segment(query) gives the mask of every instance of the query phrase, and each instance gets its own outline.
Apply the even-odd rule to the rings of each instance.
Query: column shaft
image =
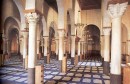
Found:
[[[38,19],[38,17],[37,13],[28,13],[25,15],[28,21],[29,25],[29,44],[28,42],[29,46],[28,56],[29,54],[28,59],[28,84],[35,84],[35,69],[36,61],[35,63],[36,59],[36,45],[37,43],[36,42],[37,38],[36,34],[37,36],[37,31],[36,27]]]
[[[103,29],[104,33],[104,57],[103,70],[104,75],[105,74],[109,74],[110,68],[109,61],[110,63],[110,32],[111,28],[105,28]]]

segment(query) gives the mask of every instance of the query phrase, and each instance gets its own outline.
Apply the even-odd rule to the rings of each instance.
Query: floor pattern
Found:
[[[54,59],[52,59],[50,64],[44,64],[44,84],[110,84],[110,77],[106,75],[103,74],[103,67],[101,67],[101,65],[100,61],[90,60],[91,59],[84,61],[86,62],[79,62],[77,66],[71,65],[70,60],[67,61],[67,73],[61,73],[57,71],[60,70],[56,67],[58,67],[58,61],[57,61]],[[27,72],[26,70],[22,68],[21,64],[23,64],[20,61],[18,62],[19,61],[15,62],[11,61],[8,63],[4,63],[7,65],[5,66],[0,69],[0,84],[27,84]],[[39,60],[38,63],[38,64],[42,64],[44,63],[43,60]],[[8,64],[9,64],[10,64],[9,67]],[[10,66],[11,64],[13,66]]]

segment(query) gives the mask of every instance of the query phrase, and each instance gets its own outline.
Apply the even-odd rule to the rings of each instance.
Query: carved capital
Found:
[[[36,13],[27,13],[26,15],[25,13],[26,20],[27,18],[28,23],[37,23],[39,19],[39,15]]]
[[[118,18],[122,16],[126,9],[128,4],[128,2],[123,3],[111,4],[108,5],[108,10],[107,10],[109,15],[110,15],[111,18]]]
[[[104,27],[103,30],[104,35],[110,35],[111,27]]]
[[[64,33],[65,33],[64,29],[58,29],[59,38],[60,37],[64,37]]]

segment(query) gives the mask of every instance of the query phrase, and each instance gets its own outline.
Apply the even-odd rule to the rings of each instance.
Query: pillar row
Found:
[[[110,62],[109,64],[110,60],[110,34],[111,28],[110,27],[106,27],[103,29],[104,35],[104,58],[103,69],[103,73],[108,75],[110,71],[110,64],[109,66]]]
[[[28,84],[35,84],[35,67],[36,53],[36,39],[37,41],[36,34],[37,36],[36,32],[37,34],[36,30],[36,26],[38,21],[38,17],[39,17],[37,13],[29,13],[25,14],[25,15],[29,24],[29,44],[28,42],[29,46],[29,49],[28,56],[29,54],[28,59]]]
[[[108,7],[108,12],[112,20],[112,38],[111,45],[112,43],[111,48],[111,67],[110,74],[111,72],[110,80],[111,84],[122,84],[121,75],[121,49],[122,51],[121,46],[121,20],[122,16],[126,9],[128,2],[124,2],[126,3],[109,4]]]

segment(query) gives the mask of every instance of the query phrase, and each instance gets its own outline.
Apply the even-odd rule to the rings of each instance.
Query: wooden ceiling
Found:
[[[58,12],[58,9],[56,0],[45,0],[46,3],[50,6],[56,11]]]
[[[101,7],[101,0],[78,0],[81,10],[85,10],[96,9],[100,9]]]
[[[101,1],[103,0],[78,0],[81,10],[86,10],[97,9],[101,9]],[[130,4],[130,0],[111,0],[110,3],[118,3],[119,2],[120,3],[128,1],[129,6]]]

